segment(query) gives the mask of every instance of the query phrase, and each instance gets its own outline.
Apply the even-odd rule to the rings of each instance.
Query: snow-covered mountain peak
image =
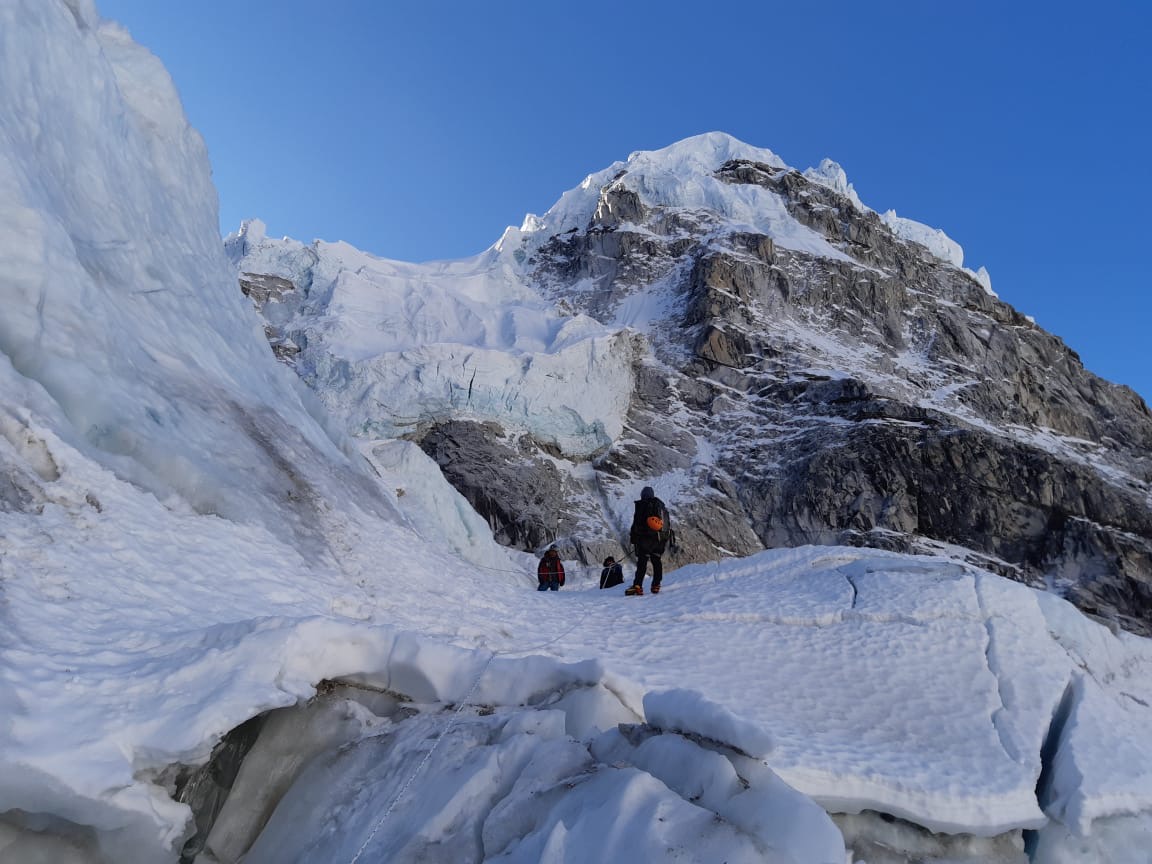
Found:
[[[766,164],[776,168],[787,168],[786,163],[771,150],[750,145],[722,132],[710,132],[690,137],[653,151],[636,151],[629,155],[626,165],[631,172],[656,176],[663,174],[686,178],[712,175],[726,162],[737,159]]]
[[[585,228],[596,221],[611,225],[639,223],[651,210],[699,212],[716,221],[715,229],[722,232],[758,232],[772,238],[781,247],[843,261],[846,255],[788,213],[782,197],[762,185],[728,182],[720,173],[725,166],[748,164],[768,173],[793,172],[842,196],[863,213],[873,212],[861,200],[842,166],[827,157],[817,167],[798,172],[769,149],[752,146],[720,131],[693,136],[658,150],[633,152],[628,158],[587,176],[578,186],[568,191],[542,217],[529,213],[518,231],[510,229],[495,246],[496,251],[514,251],[519,260],[532,253],[552,237]],[[899,238],[924,245],[932,255],[958,268],[963,266],[963,250],[941,230],[891,213],[881,218]]]
[[[255,246],[259,245],[267,237],[267,225],[263,220],[256,218],[243,220],[238,230],[226,238],[226,249],[228,244],[239,243]]]
[[[787,167],[779,157],[769,150],[748,145],[725,133],[713,132],[691,137],[657,150],[632,152],[628,158],[589,175],[576,187],[563,194],[558,202],[541,217],[529,214],[520,230],[533,233],[559,234],[569,230],[585,228],[596,214],[606,188],[617,185],[638,193],[643,204],[650,206],[709,208],[721,211],[731,209],[721,189],[715,186],[715,173],[723,164],[734,159],[742,159],[782,168]]]
[[[852,201],[857,207],[863,210],[867,209],[858,196],[845,171],[840,164],[828,158],[824,158],[816,168],[808,168],[803,173],[806,178],[829,188]]]

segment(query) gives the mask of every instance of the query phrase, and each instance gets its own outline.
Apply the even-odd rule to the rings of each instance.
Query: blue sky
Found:
[[[804,169],[827,155],[842,164],[864,203],[942,228],[965,248],[967,267],[987,266],[998,294],[1076,349],[1090,370],[1152,398],[1152,270],[1152,169],[1149,165],[1152,100],[1152,2],[937,2],[933,0],[687,3],[677,2],[409,2],[282,0],[97,0],[102,15],[120,21],[166,62],[192,121],[206,138],[220,195],[222,231],[233,230],[243,218],[261,217],[273,235],[346,241],[373,254],[413,261],[467,256],[483,250],[528,212],[541,213],[585,176],[639,149],[656,149],[697,133],[722,130]]]

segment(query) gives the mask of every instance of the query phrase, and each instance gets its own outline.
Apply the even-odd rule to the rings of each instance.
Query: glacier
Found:
[[[346,414],[380,423],[370,404],[327,405],[271,354],[261,320],[241,294],[219,235],[207,155],[159,61],[84,0],[12,0],[0,8],[0,298],[0,860],[3,864],[267,861],[457,861],[719,860],[839,864],[844,861],[924,860],[923,843],[1013,861],[1145,861],[1152,821],[1152,642],[1093,623],[1063,600],[948,559],[831,547],[785,549],[671,572],[663,595],[630,602],[597,590],[596,573],[570,562],[569,586],[554,596],[532,591],[534,557],[496,545],[482,520],[413,446],[397,440],[399,413],[361,442],[347,435]],[[516,245],[562,227],[589,203],[577,194],[476,260],[425,267],[382,261],[333,243],[322,256],[248,228],[247,243],[289,268],[340,260],[332,278],[310,271],[323,303],[364,304],[364,330],[337,332],[348,366],[314,370],[316,382],[385,353],[397,376],[383,398],[405,397],[408,417],[462,410],[526,424],[567,452],[589,453],[623,432],[623,409],[614,402],[634,341],[528,293],[515,277]],[[240,727],[263,724],[211,826],[185,800]],[[778,230],[782,242],[820,244],[753,198],[732,203],[729,216]],[[393,298],[372,296],[354,276],[383,269],[406,288]],[[707,136],[706,147],[746,151],[726,136]],[[446,370],[440,380],[420,381],[435,360]],[[423,294],[401,317],[382,314]],[[692,192],[713,207],[714,188]]]

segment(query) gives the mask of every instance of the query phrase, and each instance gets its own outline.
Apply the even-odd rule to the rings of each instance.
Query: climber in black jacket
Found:
[[[670,519],[664,502],[656,496],[651,486],[642,489],[640,500],[635,502],[635,511],[630,533],[630,540],[635,551],[637,569],[633,584],[625,593],[629,595],[642,595],[644,579],[650,559],[652,564],[652,574],[651,593],[659,593],[663,574],[662,557],[671,535]]]

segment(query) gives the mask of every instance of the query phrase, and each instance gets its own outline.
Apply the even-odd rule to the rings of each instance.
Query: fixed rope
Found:
[[[364,853],[388,817],[395,808],[407,790],[432,756],[442,741],[455,725],[460,714],[477,688],[483,675],[495,657],[497,652],[493,652],[482,666],[469,691],[457,707],[449,723],[398,791],[387,808],[374,825],[373,829],[355,854],[350,860],[349,864],[357,864]]]

